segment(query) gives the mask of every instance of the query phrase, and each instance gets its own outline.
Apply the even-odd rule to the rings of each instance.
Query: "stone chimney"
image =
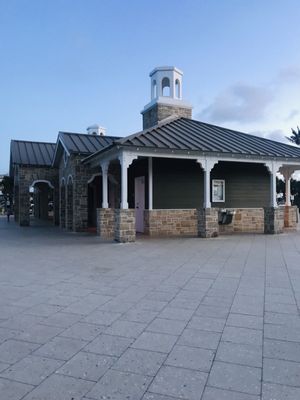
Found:
[[[87,132],[90,136],[91,135],[105,136],[106,129],[105,128],[98,125],[99,124],[95,124],[90,126],[87,128]]]
[[[190,118],[192,117],[192,106],[182,100],[182,79],[183,73],[178,68],[169,66],[155,68],[150,74],[151,82],[151,101],[146,105],[141,113],[143,117],[143,129],[149,128],[169,117],[174,116]]]

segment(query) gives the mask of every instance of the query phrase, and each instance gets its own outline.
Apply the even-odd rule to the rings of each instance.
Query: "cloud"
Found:
[[[300,110],[294,109],[293,109],[286,118],[285,120],[288,121],[292,120],[295,117],[300,115]]]
[[[300,82],[300,67],[298,66],[290,66],[286,68],[280,70],[277,76],[274,81],[274,83],[280,84]]]
[[[288,141],[286,138],[286,134],[283,130],[279,129],[274,129],[276,130],[260,130],[249,132],[251,134],[256,136],[260,136],[267,139],[273,140],[279,142],[286,143],[287,145]]]
[[[218,95],[210,105],[202,111],[199,115],[200,118],[204,118],[218,123],[227,122],[251,122],[260,120],[264,118],[267,108],[272,102],[274,98],[274,94],[272,89],[258,86],[253,86],[241,83],[238,83],[233,85]]]

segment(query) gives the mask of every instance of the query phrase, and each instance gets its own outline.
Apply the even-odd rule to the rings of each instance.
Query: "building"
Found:
[[[158,67],[151,72],[151,100],[142,110],[143,130],[130,136],[120,138],[105,135],[105,130],[97,125],[89,127],[87,134],[59,132],[56,144],[12,141],[11,152],[10,173],[15,177],[15,189],[16,219],[20,225],[30,225],[28,188],[33,187],[40,217],[48,218],[48,200],[52,197],[54,214],[53,222],[68,230],[79,231],[95,228],[101,237],[114,238],[119,242],[134,241],[137,232],[155,236],[190,236],[211,237],[230,232],[279,233],[286,227],[295,227],[297,215],[296,208],[287,203],[284,207],[278,207],[276,200],[276,173],[281,171],[286,181],[286,192],[290,194],[290,178],[294,171],[300,169],[300,148],[205,123],[192,119],[192,106],[184,101],[182,95],[182,72],[174,67]]]

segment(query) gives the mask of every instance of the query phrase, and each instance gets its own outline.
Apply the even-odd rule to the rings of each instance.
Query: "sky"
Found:
[[[58,131],[85,132],[89,125],[96,123],[107,128],[107,134],[123,136],[139,131],[142,126],[141,110],[150,100],[150,83],[149,72],[156,66],[175,65],[183,71],[183,98],[193,105],[193,118],[281,141],[300,123],[300,0],[294,0],[152,0],[0,0],[0,174],[8,172],[10,139],[56,142]]]

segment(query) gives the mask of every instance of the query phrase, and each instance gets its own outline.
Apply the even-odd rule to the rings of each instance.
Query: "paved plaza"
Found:
[[[29,228],[20,228],[0,217],[0,400],[142,400],[300,400],[300,232],[278,235],[250,235],[228,236],[211,239],[152,239],[140,238],[136,243],[124,245],[102,241],[95,235],[65,233],[55,227],[33,226]]]

